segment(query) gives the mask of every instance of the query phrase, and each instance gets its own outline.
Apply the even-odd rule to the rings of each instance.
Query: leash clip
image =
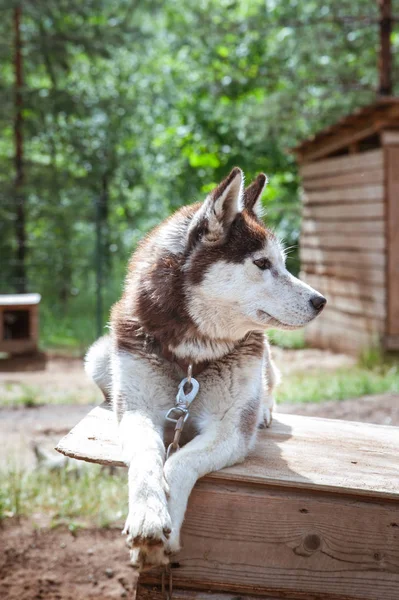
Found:
[[[175,406],[169,409],[164,419],[175,424],[174,437],[173,441],[169,446],[167,450],[166,459],[180,448],[179,443],[181,435],[184,425],[188,418],[190,405],[197,395],[199,390],[199,383],[196,379],[192,377],[192,364],[190,363],[187,373],[187,376],[179,383]],[[188,392],[185,391],[185,387],[189,388]]]

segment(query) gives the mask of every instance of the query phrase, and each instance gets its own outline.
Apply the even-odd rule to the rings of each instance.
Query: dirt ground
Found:
[[[92,530],[88,529],[81,530],[73,535],[66,529],[34,529],[27,521],[20,524],[10,521],[0,526],[0,599],[5,600],[109,600],[117,598],[131,598],[134,573],[128,562],[128,552],[119,531],[111,529]]]

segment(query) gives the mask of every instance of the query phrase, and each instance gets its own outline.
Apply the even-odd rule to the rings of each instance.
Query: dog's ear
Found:
[[[243,173],[240,168],[235,167],[230,173],[209,195],[196,215],[192,225],[191,230],[200,227],[203,232],[203,237],[206,241],[213,242],[217,241],[224,237],[235,217],[241,211],[243,204],[243,196],[244,178]]]
[[[259,216],[261,216],[262,212],[262,207],[260,201],[263,192],[268,182],[268,179],[266,175],[261,172],[254,181],[245,189],[244,194],[244,208],[248,210],[249,212],[253,212]]]

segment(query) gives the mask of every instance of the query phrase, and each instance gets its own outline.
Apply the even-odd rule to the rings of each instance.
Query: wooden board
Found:
[[[360,273],[376,269],[384,270],[386,263],[386,257],[384,252],[370,252],[365,249],[363,251],[320,248],[308,247],[303,243],[301,243],[300,250],[300,257],[303,262],[327,264],[332,264],[346,266],[348,265],[360,268]]]
[[[384,348],[388,351],[399,351],[399,335],[388,335],[384,336]]]
[[[319,275],[305,272],[301,272],[299,277],[324,295],[332,295],[348,299],[365,299],[373,301],[376,306],[385,306],[386,296],[386,289],[382,286],[370,285],[359,278],[353,281],[325,275]]]
[[[237,598],[243,593],[304,600],[397,600],[399,591],[398,504],[358,500],[354,503],[352,499],[260,487],[249,485],[202,481],[197,484],[189,502],[182,537],[183,549],[173,560],[173,581],[176,586],[207,590],[212,589],[235,592]],[[146,580],[157,581],[158,577],[147,573]]]
[[[278,414],[270,430],[261,431],[255,451],[245,462],[204,477],[196,485],[191,495],[182,532],[182,551],[172,558],[173,587],[179,589],[178,598],[208,598],[209,590],[233,594],[232,600],[246,594],[262,597],[309,600],[396,600],[399,587],[399,457],[397,428]],[[66,455],[104,464],[122,465],[113,412],[103,407],[97,407],[61,441],[57,448]],[[141,583],[160,585],[160,571],[153,571],[141,575]],[[185,588],[207,593],[184,595]]]
[[[304,280],[306,281],[307,276],[310,274],[331,276],[332,277],[337,277],[348,282],[362,280],[365,284],[383,286],[385,285],[385,272],[384,268],[359,270],[360,267],[337,263],[319,263],[311,261],[305,261],[302,255],[301,266]]]
[[[360,234],[356,231],[356,227],[354,224],[351,236],[347,232],[343,233],[338,230],[336,233],[310,233],[302,232],[300,237],[302,245],[309,247],[329,248],[343,250],[349,250],[356,249],[368,251],[383,251],[386,247],[385,236],[371,236],[367,234]]]
[[[363,204],[378,201],[383,201],[384,195],[384,188],[382,184],[377,185],[369,185],[354,187],[325,189],[323,190],[309,191],[305,188],[303,195],[303,202],[305,205],[310,204],[339,204],[347,202],[353,202]]]
[[[343,204],[305,205],[303,208],[302,214],[305,219],[309,218],[319,220],[335,220],[337,221],[350,219],[355,221],[369,219],[379,219],[384,218],[385,212],[385,207],[383,202],[374,201],[374,202],[364,204],[361,202],[348,202]]]
[[[339,173],[328,176],[313,178],[303,178],[303,188],[308,191],[313,190],[334,189],[343,187],[347,188],[370,185],[383,184],[384,182],[384,171],[381,165],[379,168],[370,170],[363,167],[356,171],[352,171],[344,174]]]
[[[340,492],[355,495],[395,498],[399,499],[399,461],[397,429],[332,420],[278,414],[271,429],[260,433],[256,449],[246,462],[209,475],[205,479],[209,481],[219,480],[288,487],[293,486],[297,489]],[[117,440],[117,427],[112,410],[102,407],[96,407],[56,445],[58,451],[70,457],[106,465],[124,466]],[[318,452],[321,445],[324,453]]]
[[[304,178],[314,178],[325,177],[332,174],[340,174],[367,169],[378,169],[383,168],[383,153],[381,149],[377,149],[352,156],[345,155],[345,156],[329,158],[309,164],[304,164],[300,166],[300,175]]]
[[[385,222],[383,219],[375,220],[360,220],[357,222],[336,221],[332,220],[326,221],[318,221],[310,219],[307,219],[302,222],[301,229],[302,232],[310,234],[322,234],[326,233],[343,234],[366,234],[371,237],[380,236],[385,236]]]
[[[375,312],[374,317],[362,315],[352,314],[344,310],[335,307],[328,303],[322,314],[317,320],[318,322],[327,320],[339,326],[348,327],[350,330],[355,331],[365,332],[372,335],[377,333],[379,334],[384,333],[385,327],[385,315]]]
[[[398,146],[399,144],[399,130],[394,130],[390,131],[386,131],[382,132],[381,137],[381,141],[382,145],[393,146]]]
[[[381,335],[370,333],[366,331],[353,328],[347,322],[343,324],[332,321],[326,316],[320,323],[318,319],[305,328],[305,340],[307,345],[313,346],[319,348],[325,348],[329,350],[351,354],[358,356],[362,351],[366,351],[372,348],[379,347],[381,342]]]
[[[389,147],[384,151],[386,152],[387,178],[387,246],[388,250],[387,263],[387,330],[386,332],[388,336],[399,335],[399,148],[395,147]]]

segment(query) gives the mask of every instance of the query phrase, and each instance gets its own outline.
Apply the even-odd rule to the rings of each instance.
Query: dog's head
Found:
[[[317,316],[326,304],[325,297],[292,275],[286,270],[284,249],[274,233],[267,228],[259,217],[260,199],[267,182],[266,176],[262,174],[248,187],[244,190],[243,173],[239,168],[234,168],[230,174],[208,197],[194,215],[189,226],[186,239],[185,290],[188,312],[200,331],[207,335],[218,337],[226,331],[238,338],[253,330],[260,330],[270,327],[293,329],[304,326]]]
[[[242,170],[235,168],[230,174],[202,203],[183,207],[147,236],[133,256],[127,278],[123,305],[129,314],[132,309],[135,317],[142,330],[150,334],[180,357],[187,356],[201,360],[222,356],[250,331],[262,331],[269,327],[292,329],[304,326],[319,314],[327,301],[319,293],[290,274],[285,267],[285,257],[282,245],[258,216],[261,195],[267,181],[266,176],[262,174],[244,191]]]

